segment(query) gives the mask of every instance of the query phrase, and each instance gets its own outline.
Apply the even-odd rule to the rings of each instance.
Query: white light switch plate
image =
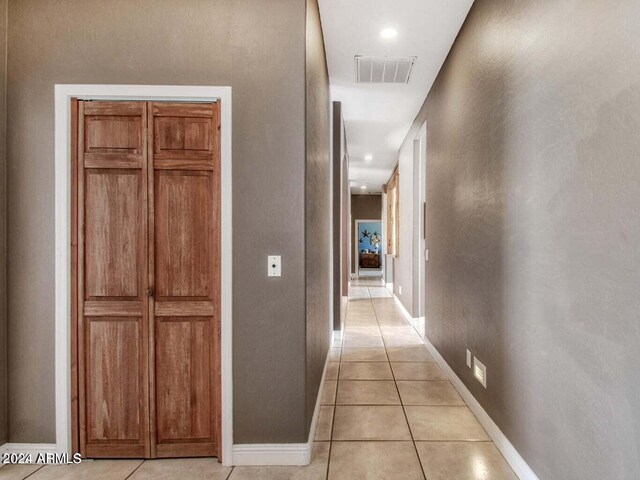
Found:
[[[268,277],[281,277],[281,255],[269,255],[268,258]]]

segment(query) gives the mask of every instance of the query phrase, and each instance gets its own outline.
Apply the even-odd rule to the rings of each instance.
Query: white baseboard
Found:
[[[311,447],[313,446],[308,443],[301,443],[297,444],[238,444],[233,446],[233,466],[254,466],[275,465],[280,466],[303,465],[308,465],[311,460]]]
[[[402,303],[400,299],[396,296],[398,295],[393,294],[393,297],[395,302],[407,320],[413,325],[413,320],[414,320]]]
[[[277,444],[239,444],[233,445],[232,454],[232,465],[237,466],[263,466],[267,465],[278,466],[303,466],[310,465],[313,446],[321,404],[321,401],[327,368],[329,361],[329,352],[327,352],[324,368],[313,414],[308,440],[306,443]],[[337,332],[333,332],[331,336],[331,348]]]
[[[342,296],[341,299],[341,310],[340,327],[341,332],[344,328],[344,326],[346,318],[346,314],[348,303],[349,298],[348,295],[346,296]]]
[[[393,283],[386,283],[386,287],[388,291],[392,294],[393,294]]]
[[[290,466],[302,466],[310,463],[319,414],[321,405],[321,401],[327,368],[329,361],[329,351],[328,351],[319,388],[309,433],[308,441],[304,443],[278,444],[239,444],[233,445],[229,464],[235,466],[260,466],[265,465]],[[25,444],[15,443],[7,443],[0,446],[0,453],[31,453],[34,457],[38,454],[60,453],[56,444],[41,444],[29,443]],[[335,336],[335,331],[331,337],[331,347]]]
[[[428,339],[424,336],[423,341],[426,348],[439,365],[480,423],[520,480],[539,480],[537,476],[504,434],[444,359],[439,352]],[[394,298],[404,316],[415,328],[414,321],[419,319],[413,319],[408,313],[395,294]]]
[[[27,443],[6,443],[0,446],[0,452],[14,452],[18,453],[22,452],[27,453],[58,453],[58,448],[56,444],[49,444]]]
[[[537,476],[504,434],[499,428],[457,375],[427,338],[424,338],[425,346],[452,383],[458,392],[467,404],[496,446],[519,478],[521,480],[538,480]]]
[[[395,302],[401,311],[403,315],[409,322],[419,334],[423,338],[424,334],[425,317],[412,317],[406,309],[397,295],[393,294],[393,297]]]
[[[37,463],[36,455],[43,454],[48,455],[55,454],[59,454],[60,452],[56,444],[19,443],[6,443],[0,446],[0,454],[9,453],[20,453],[31,454],[33,463]]]
[[[412,324],[421,337],[424,337],[426,332],[425,327],[425,317],[423,316],[421,317],[417,317],[412,319]]]

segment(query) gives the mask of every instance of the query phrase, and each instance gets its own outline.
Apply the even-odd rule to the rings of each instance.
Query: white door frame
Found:
[[[376,222],[380,223],[382,228],[382,219],[355,219],[354,224],[354,234],[352,238],[356,237],[355,238],[354,247],[354,253],[355,277],[359,279],[359,236],[358,231],[359,223],[365,223]],[[381,265],[383,279],[384,277],[384,264],[382,261],[382,249],[383,243],[380,247]],[[381,227],[381,236],[383,232]],[[383,239],[384,242],[384,236]]]
[[[233,434],[232,429],[232,262],[232,124],[232,87],[190,86],[108,85],[87,85],[55,84],[55,406],[56,438],[55,451],[59,453],[71,453],[71,427],[70,294],[71,277],[70,258],[71,196],[71,158],[70,154],[71,136],[71,98],[103,100],[221,101],[221,397],[221,447],[223,464],[228,465],[232,463]]]
[[[424,321],[426,314],[426,226],[425,222],[426,218],[425,208],[426,210],[426,157],[427,125],[425,121],[416,137],[419,144],[418,157],[418,190],[414,196],[417,202],[418,231],[416,232],[415,239],[417,243],[417,262],[418,300],[417,305],[419,310],[415,313],[420,321]]]

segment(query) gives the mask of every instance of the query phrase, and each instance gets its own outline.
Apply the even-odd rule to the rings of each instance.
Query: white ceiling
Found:
[[[357,184],[351,188],[354,193],[380,192],[383,183],[387,181],[396,162],[399,148],[428,93],[474,0],[319,0],[333,100],[342,101],[350,163],[350,179]],[[356,84],[354,55],[379,56],[418,56],[408,84]],[[391,40],[381,38],[380,30],[393,27],[399,34]],[[374,159],[368,162],[363,159],[366,154],[372,154]],[[361,190],[361,185],[367,185],[367,190]]]

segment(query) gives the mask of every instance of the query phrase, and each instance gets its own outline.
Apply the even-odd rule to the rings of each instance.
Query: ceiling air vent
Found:
[[[379,57],[355,56],[356,66],[356,79],[357,83],[385,83],[404,84],[408,83],[413,67],[417,57],[413,56],[409,57]]]

